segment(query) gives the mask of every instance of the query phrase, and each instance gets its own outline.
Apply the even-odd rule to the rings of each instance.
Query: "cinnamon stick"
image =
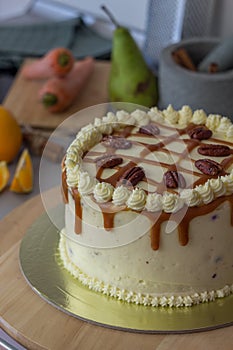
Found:
[[[214,73],[218,72],[218,70],[219,68],[217,63],[212,62],[209,66],[208,68],[208,72],[210,73]]]
[[[173,59],[174,59],[176,63],[192,71],[197,71],[197,69],[192,60],[186,49],[182,48],[180,48],[172,52]]]

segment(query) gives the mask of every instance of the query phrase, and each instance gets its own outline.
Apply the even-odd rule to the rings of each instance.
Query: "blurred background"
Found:
[[[207,36],[224,37],[233,34],[233,23],[232,19],[233,5],[233,0],[162,0],[142,0],[133,3],[129,0],[90,0],[0,0],[0,101],[2,101],[15,73],[25,57],[30,56],[42,56],[52,46],[69,46],[77,58],[92,55],[98,59],[109,59],[111,50],[111,40],[114,27],[101,9],[103,3],[109,8],[121,25],[127,26],[138,44],[142,49],[146,59],[153,69],[157,71],[160,50],[170,44],[186,38]],[[46,36],[46,30],[51,34]],[[55,43],[54,40],[54,32],[56,32]]]
[[[139,45],[145,49],[145,54],[151,59],[153,51],[153,62],[158,56],[160,49],[172,42],[176,42],[182,39],[197,36],[217,36],[222,37],[233,33],[232,13],[233,9],[233,0],[163,0],[143,0],[132,3],[130,0],[92,0],[90,1],[84,0],[0,0],[0,26],[24,25],[28,25],[69,20],[80,18],[89,27],[105,38],[111,38],[114,27],[101,9],[103,3],[110,9],[119,23],[130,28]]]
[[[142,0],[133,3],[129,0],[95,0],[89,1],[83,0],[0,0],[0,102],[3,98],[8,86],[11,82],[11,75],[15,74],[24,57],[29,56],[42,56],[54,42],[54,36],[43,35],[46,27],[51,33],[54,27],[57,32],[56,45],[72,46],[72,50],[78,59],[88,54],[100,59],[108,59],[111,51],[111,38],[114,27],[101,9],[103,2],[112,12],[119,23],[129,28],[133,36],[143,51],[147,60],[153,69],[157,69],[159,56],[161,49],[171,43],[175,43],[182,39],[205,36],[225,37],[233,34],[233,23],[232,19],[233,5],[233,0],[162,0]],[[55,27],[56,22],[60,22],[59,26]]]

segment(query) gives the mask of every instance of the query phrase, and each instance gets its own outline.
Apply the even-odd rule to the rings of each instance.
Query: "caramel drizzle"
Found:
[[[62,166],[62,185],[61,190],[64,204],[68,204],[68,190],[67,179],[66,172],[64,166],[64,161],[63,159]]]
[[[149,217],[154,223],[151,228],[151,247],[155,250],[159,249],[160,241],[160,236],[161,226],[163,222],[169,221],[169,220],[172,215],[172,221],[175,221],[177,225],[179,241],[182,246],[186,246],[189,240],[188,234],[189,230],[189,224],[191,220],[197,216],[205,215],[213,211],[220,205],[226,201],[228,201],[230,205],[231,211],[231,224],[233,227],[233,195],[231,195],[226,198],[222,197],[216,199],[210,203],[199,207],[187,207],[185,206],[180,210],[176,213],[167,213],[163,212],[159,213],[151,213],[143,210],[143,214]]]
[[[82,230],[82,213],[81,198],[79,192],[77,188],[72,188],[72,196],[74,200],[75,204],[75,223],[74,232],[78,234],[81,234]]]
[[[114,227],[114,221],[115,213],[120,211],[125,208],[119,207],[117,207],[113,205],[109,205],[109,203],[103,203],[98,205],[101,209],[103,214],[104,226],[104,227],[107,231],[111,231]]]
[[[201,141],[190,139],[177,139],[177,133],[180,135],[187,133],[188,128],[179,129],[173,134],[167,137],[161,135],[153,136],[137,133],[132,133],[132,127],[127,127],[121,132],[114,133],[126,138],[130,136],[143,137],[144,139],[147,137],[160,138],[160,141],[155,144],[141,142],[140,144],[145,147],[138,157],[136,156],[120,155],[118,149],[118,155],[128,160],[128,164],[115,167],[116,172],[107,178],[101,179],[104,169],[100,167],[96,172],[96,177],[99,181],[109,182],[114,188],[124,172],[128,169],[143,161],[144,163],[161,166],[170,170],[174,169],[198,177],[191,187],[205,183],[208,179],[217,177],[213,177],[191,170],[182,167],[179,163],[184,158],[194,149],[205,144]],[[195,217],[204,215],[209,213],[216,209],[222,202],[229,201],[231,208],[231,225],[233,225],[233,195],[222,197],[216,199],[210,203],[197,207],[189,207],[185,206],[176,213],[167,213],[163,212],[154,213],[143,210],[142,214],[150,218],[152,223],[151,232],[151,247],[155,250],[159,249],[160,241],[160,235],[161,225],[172,217],[172,221],[176,222],[178,231],[179,242],[183,246],[187,245],[189,239],[188,234],[190,221]],[[102,204],[98,203],[103,215],[104,228],[109,231],[114,227],[114,220],[115,212],[128,209],[124,207],[117,208],[110,202]],[[82,230],[82,210],[80,200],[80,196],[77,189],[72,189],[72,193],[75,203],[75,231],[78,235]],[[158,151],[175,155],[179,155],[176,164],[169,164],[158,161],[146,159],[145,158],[148,153]],[[180,153],[163,148],[174,141],[181,142],[186,144],[186,148]],[[147,178],[146,181],[157,186],[156,192],[161,193],[167,189],[163,182],[157,182],[156,180]],[[62,174],[62,184],[65,203],[68,203],[68,189],[66,181],[65,171]],[[84,160],[89,163],[94,163],[93,156],[101,156],[103,152],[89,151]],[[233,162],[233,155],[228,156],[220,163],[223,169],[227,169]],[[219,140],[211,137],[208,141],[230,145],[225,141]],[[106,153],[113,154],[116,150],[106,146]],[[173,128],[164,125],[161,127],[173,130]],[[225,170],[219,175],[226,175]],[[132,144],[138,143],[131,140]],[[193,163],[195,160],[190,158]],[[233,154],[233,149],[230,153]]]

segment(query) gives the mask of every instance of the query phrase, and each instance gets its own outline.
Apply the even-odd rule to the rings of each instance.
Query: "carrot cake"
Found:
[[[203,110],[192,111],[189,106],[183,106],[181,110],[175,111],[171,105],[162,112],[156,107],[144,111],[137,109],[130,113],[120,110],[115,113],[109,112],[102,118],[97,118],[90,124],[82,128],[68,148],[62,164],[62,186],[65,205],[65,227],[61,232],[59,247],[60,257],[66,269],[83,284],[95,292],[99,292],[125,302],[152,306],[173,307],[187,307],[228,296],[233,292],[233,125],[230,119],[216,114],[207,115]]]

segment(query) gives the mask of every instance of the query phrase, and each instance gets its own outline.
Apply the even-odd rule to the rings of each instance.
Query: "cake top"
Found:
[[[162,112],[155,107],[146,112],[138,109],[131,113],[125,111],[109,112],[102,118],[95,118],[94,122],[82,128],[68,149],[66,155],[63,166],[63,172],[66,176],[65,180],[69,188],[76,188],[81,196],[92,196],[94,201],[102,205],[109,202],[116,207],[126,207],[133,210],[153,212],[162,211],[166,213],[175,213],[185,206],[194,207],[210,203],[216,199],[233,193],[233,126],[230,119],[216,114],[207,115],[203,110],[192,111],[190,107],[184,105],[181,110],[175,111],[171,105]]]

